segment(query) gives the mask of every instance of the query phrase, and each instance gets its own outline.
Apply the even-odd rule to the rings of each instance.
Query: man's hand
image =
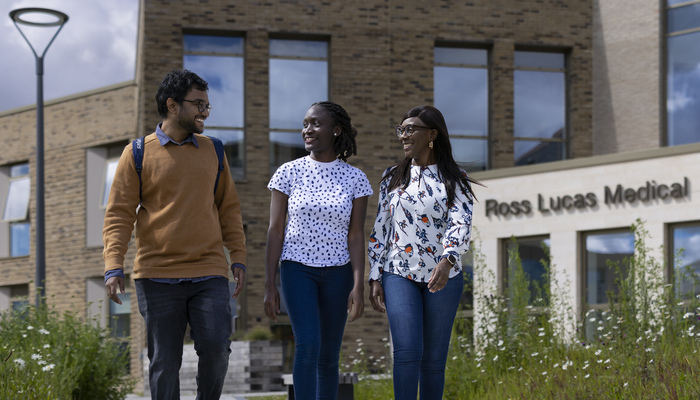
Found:
[[[232,298],[236,299],[242,290],[244,286],[245,280],[245,271],[241,268],[237,267],[233,267],[233,278],[237,283]]]
[[[376,280],[371,281],[370,299],[371,303],[374,309],[375,310],[384,313],[386,310],[385,304],[385,300],[383,288],[380,282]]]
[[[125,294],[125,282],[124,278],[115,276],[110,278],[105,282],[105,286],[107,294],[110,299],[116,303],[121,305],[122,301],[118,298],[117,289],[121,294]]]

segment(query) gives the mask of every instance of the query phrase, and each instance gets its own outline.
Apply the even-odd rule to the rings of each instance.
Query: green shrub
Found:
[[[523,272],[515,249],[509,256],[512,260],[507,295],[496,295],[497,282],[480,251],[478,237],[474,251],[474,276],[476,321],[456,318],[446,369],[444,399],[554,399],[700,399],[700,296],[681,299],[674,285],[664,282],[665,262],[655,259],[647,245],[648,233],[640,219],[631,228],[635,235],[635,257],[624,262],[624,268],[616,264],[618,293],[608,293],[610,307],[606,310],[591,310],[579,318],[567,303],[568,291],[574,286],[569,282],[558,282],[556,268],[548,259],[542,260],[548,275],[547,285],[541,288],[533,287]],[[372,369],[374,363],[364,355],[361,341],[352,366],[362,379],[356,388],[356,399],[392,399],[391,360],[382,363],[387,365],[383,376]]]
[[[123,399],[133,390],[134,382],[128,375],[129,352],[121,350],[119,344],[110,337],[109,331],[98,327],[71,312],[60,314],[46,305],[37,307],[29,306],[21,311],[4,312],[0,317],[0,399],[41,399],[110,400]]]

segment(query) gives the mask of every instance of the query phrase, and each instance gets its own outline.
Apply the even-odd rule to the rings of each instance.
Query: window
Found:
[[[667,146],[673,146],[700,142],[700,0],[667,0],[667,94]]]
[[[670,258],[675,261],[668,264],[673,268],[670,275],[673,280],[677,295],[684,300],[689,300],[700,293],[700,223],[687,224],[671,227],[671,248],[673,251]],[[677,255],[679,257],[674,260]]]
[[[29,305],[29,284],[20,284],[18,285],[0,286],[0,311],[9,310],[20,312],[26,309]]]
[[[5,190],[4,203],[2,218],[5,235],[9,239],[8,243],[2,247],[8,250],[2,252],[11,257],[17,257],[28,256],[30,253],[30,235],[29,210],[29,204],[31,189],[31,181],[29,175],[29,163],[24,163],[6,167],[0,168],[0,173],[3,177]]]
[[[566,147],[566,83],[565,54],[528,51],[516,51],[514,55],[514,165],[530,165],[565,159]]]
[[[619,231],[615,232],[589,233],[584,235],[585,247],[584,274],[585,280],[584,299],[589,308],[607,308],[609,303],[608,292],[619,294],[619,289],[615,280],[621,275],[625,275],[629,264],[629,260],[634,254],[634,233],[627,231]],[[620,266],[618,272],[616,266]]]
[[[434,104],[444,115],[450,136],[454,159],[464,168],[468,171],[480,171],[488,168],[488,108],[488,51],[484,49],[454,48],[445,47],[435,47],[434,54]]]
[[[283,163],[307,155],[301,135],[302,122],[307,109],[315,102],[327,100],[329,91],[328,68],[328,45],[326,41],[270,39],[269,48],[269,104],[270,175]]]
[[[86,149],[86,216],[87,220],[86,229],[86,245],[89,247],[95,247],[102,246],[102,232],[104,219],[104,215],[117,166],[119,159],[126,145],[126,141],[120,143]]]
[[[518,278],[521,270],[523,275],[522,276],[528,284],[529,297],[528,304],[535,306],[544,306],[548,305],[549,301],[547,293],[549,282],[548,267],[550,240],[548,237],[534,237],[532,238],[517,238],[514,240],[509,240],[504,247],[506,252],[505,257],[507,261],[505,276],[506,295],[509,299],[513,299],[518,293],[519,287],[514,280]]]
[[[245,180],[245,163],[244,80],[244,39],[241,37],[186,34],[184,38],[184,57],[183,64],[184,68],[191,70],[208,82],[209,87],[208,96],[213,108],[206,122],[204,134],[219,138],[223,142],[227,159],[234,180]]]

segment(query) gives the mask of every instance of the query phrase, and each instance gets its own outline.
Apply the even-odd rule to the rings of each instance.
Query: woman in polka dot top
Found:
[[[440,111],[430,106],[421,106],[412,109],[404,116],[396,131],[405,153],[405,159],[395,166],[387,169],[381,181],[378,211],[368,247],[370,266],[370,298],[373,308],[388,315],[394,350],[394,395],[399,400],[416,399],[419,385],[421,400],[442,399],[444,384],[444,372],[451,331],[463,288],[460,256],[468,251],[472,225],[473,193],[469,182],[474,182],[454,161],[445,120]]]
[[[368,198],[373,192],[366,175],[358,169],[346,163],[347,158],[356,153],[356,131],[347,112],[336,103],[325,101],[312,104],[303,121],[302,137],[309,155],[284,164],[275,172],[268,185],[272,193],[266,255],[265,311],[267,316],[275,322],[280,311],[280,296],[276,284],[277,267],[281,259],[280,275],[282,293],[294,334],[296,350],[293,371],[293,384],[296,399],[337,399],[339,355],[347,314],[351,322],[362,316],[364,307],[364,278],[365,252],[364,224]]]

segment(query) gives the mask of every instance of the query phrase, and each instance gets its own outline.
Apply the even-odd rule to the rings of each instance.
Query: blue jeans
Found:
[[[212,278],[198,283],[184,282],[175,284],[159,283],[146,279],[136,279],[135,284],[140,314],[144,317],[147,337],[149,363],[149,381],[152,400],[180,399],[179,380],[179,372],[182,360],[184,334],[188,323],[191,328],[191,334],[196,352],[199,358],[197,380],[197,400],[219,399],[228,367],[228,362],[230,351],[230,336],[232,332],[232,318],[229,304],[230,294],[227,278]]]
[[[443,289],[435,293],[430,293],[426,283],[419,283],[391,273],[384,272],[382,283],[394,350],[393,380],[395,400],[415,400],[420,382],[420,400],[441,400],[444,388],[444,374],[452,327],[463,289],[463,274],[451,278]]]
[[[339,367],[339,356],[347,315],[347,301],[354,282],[351,265],[324,267],[309,267],[296,262],[286,260],[281,263],[281,281],[283,294],[293,331],[295,343],[295,356],[293,370],[293,382],[295,398],[299,400],[327,399],[336,400],[338,391]]]

